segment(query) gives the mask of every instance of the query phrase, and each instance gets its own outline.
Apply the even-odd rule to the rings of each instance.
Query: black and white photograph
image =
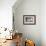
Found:
[[[23,24],[26,25],[35,25],[36,23],[36,15],[24,15],[23,18]]]
[[[46,46],[46,0],[0,0],[0,46]]]

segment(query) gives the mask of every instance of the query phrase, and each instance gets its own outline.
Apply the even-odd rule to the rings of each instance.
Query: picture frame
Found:
[[[23,18],[23,24],[26,25],[35,25],[36,23],[36,15],[24,15]]]

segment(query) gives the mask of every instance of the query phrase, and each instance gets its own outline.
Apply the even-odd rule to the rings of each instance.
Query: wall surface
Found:
[[[12,8],[13,4],[17,1],[15,0],[0,0],[0,27],[6,27],[10,29],[12,29]]]
[[[42,42],[42,46],[46,46],[46,0],[42,0],[41,3],[41,34]]]
[[[40,22],[41,18],[40,19],[41,15],[41,1],[39,0],[19,0],[21,1],[18,0],[17,4],[16,2],[15,5],[13,7],[14,20],[16,20],[14,22],[15,26],[15,30],[18,30],[18,32],[22,32],[23,34],[24,39],[25,38],[34,40],[36,44],[36,46],[41,46],[41,20]],[[23,22],[23,15],[36,15],[36,25],[24,25]]]
[[[15,21],[14,24],[15,24],[15,30],[18,30],[19,32],[22,32],[24,35],[25,38],[27,37],[28,39],[33,39],[36,42],[37,46],[46,46],[46,0],[42,0],[40,1],[40,0],[25,0],[25,1],[24,0],[23,1],[21,0],[20,1],[18,0],[19,1],[14,4],[14,6],[13,6],[13,14],[14,14],[15,18],[14,18]],[[31,14],[35,14],[36,15],[36,25],[23,25],[23,15],[31,15]],[[42,45],[40,45],[41,43]],[[22,2],[21,1],[22,1]]]

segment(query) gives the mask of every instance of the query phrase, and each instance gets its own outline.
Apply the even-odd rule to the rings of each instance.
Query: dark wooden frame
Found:
[[[23,24],[26,25],[35,25],[36,23],[36,15],[24,15],[23,18]],[[24,20],[25,17],[32,17],[30,16],[34,17],[34,23],[25,23]]]

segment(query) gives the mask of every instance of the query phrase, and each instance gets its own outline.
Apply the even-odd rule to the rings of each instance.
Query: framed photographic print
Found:
[[[23,18],[23,24],[26,25],[35,25],[36,23],[36,15],[24,15]]]

